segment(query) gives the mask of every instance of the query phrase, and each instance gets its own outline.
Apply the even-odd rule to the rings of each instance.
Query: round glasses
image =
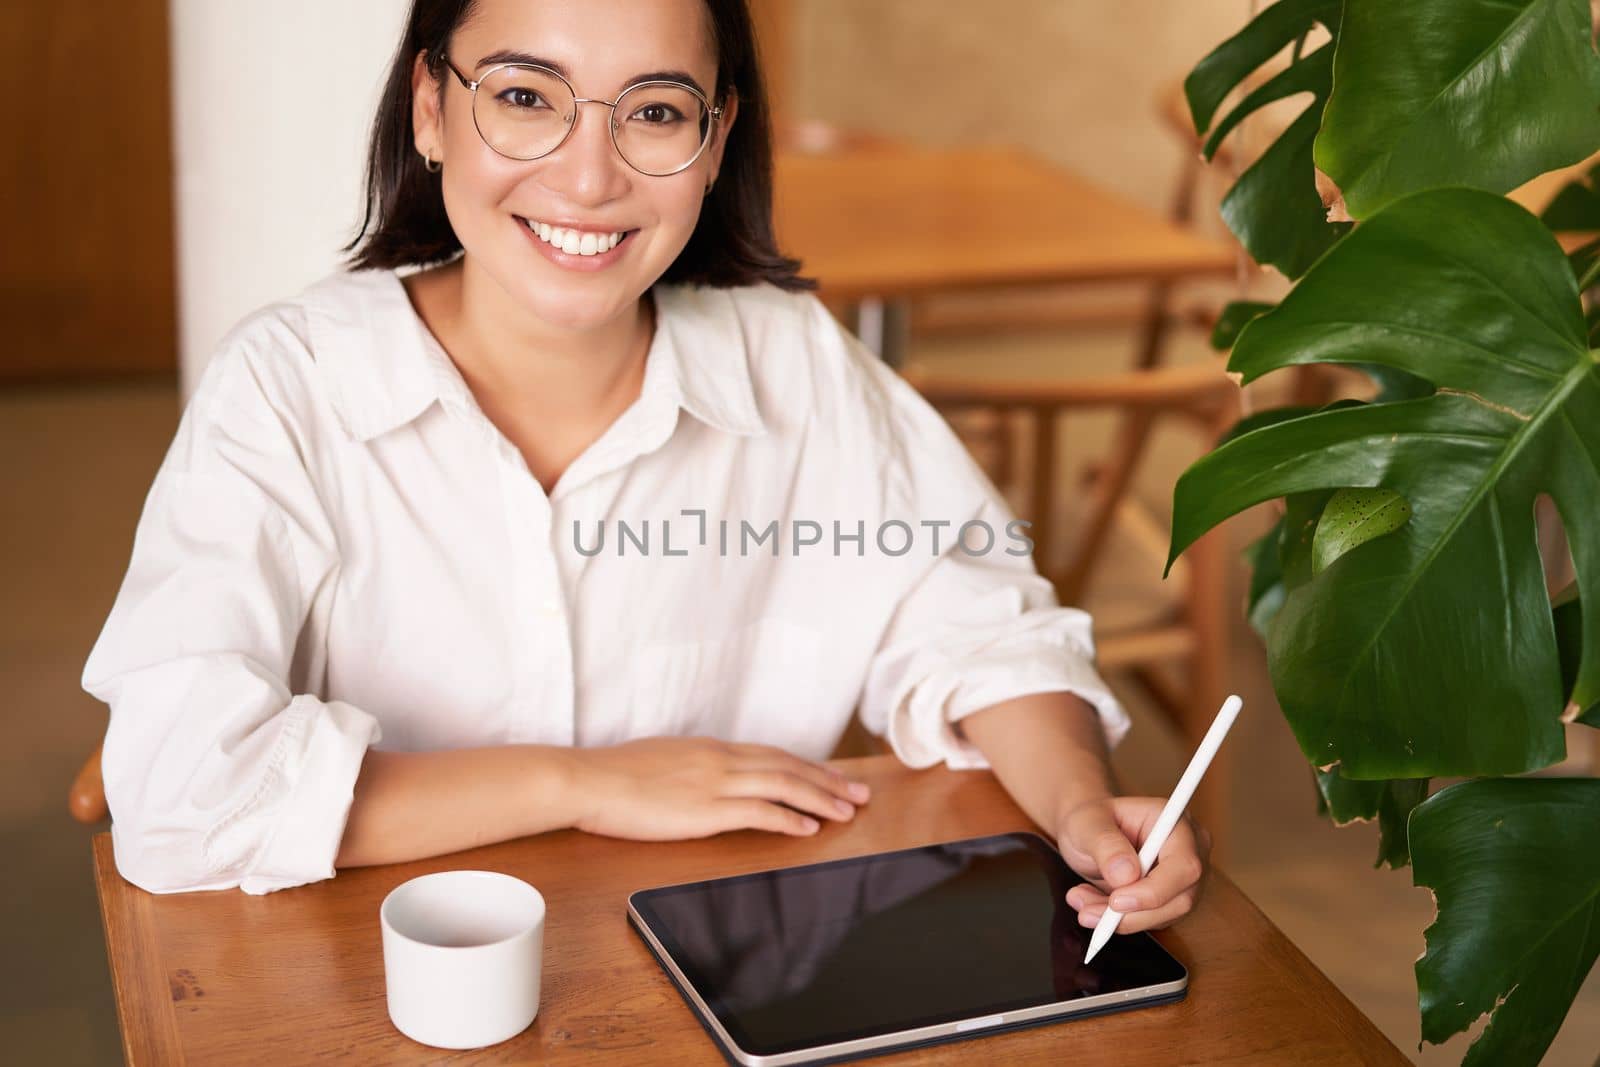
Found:
[[[557,150],[575,128],[578,103],[598,103],[611,109],[609,132],[617,152],[633,169],[648,176],[669,176],[692,166],[709,143],[714,123],[724,109],[712,106],[693,86],[671,81],[646,81],[628,87],[615,101],[577,97],[569,83],[556,71],[540,66],[515,63],[495,65],[476,80],[469,80],[448,57],[440,57],[471,94],[475,126],[485,144],[501,156],[520,161],[536,160]]]

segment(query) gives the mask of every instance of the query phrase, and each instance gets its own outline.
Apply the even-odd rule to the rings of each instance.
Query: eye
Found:
[[[653,102],[642,105],[629,117],[651,125],[665,125],[683,120],[684,116],[679,110],[668,104],[657,102]]]
[[[513,87],[502,91],[495,98],[502,103],[514,109],[531,109],[549,106],[541,94],[532,89],[521,87]]]

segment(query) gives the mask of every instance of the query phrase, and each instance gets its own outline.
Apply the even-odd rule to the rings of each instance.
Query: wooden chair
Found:
[[[108,809],[101,772],[101,758],[102,744],[97,744],[93,752],[77,774],[69,789],[68,810],[77,821],[90,825],[98,823],[108,817]]]
[[[1160,577],[1167,550],[1167,530],[1130,494],[1134,475],[1157,422],[1173,422],[1197,431],[1205,448],[1238,418],[1239,390],[1215,360],[1198,365],[1144,369],[1099,378],[1004,381],[932,371],[912,363],[903,376],[948,419],[1019,516],[1031,521],[1037,569],[1052,581],[1063,604],[1083,607],[1096,617],[1097,660],[1103,671],[1137,684],[1174,723],[1189,747],[1197,746],[1228,690],[1230,601],[1228,594],[1229,557],[1225,527],[1207,535],[1179,559],[1165,585]],[[1059,474],[1061,429],[1068,416],[1094,410],[1111,411],[1121,416],[1108,458],[1091,468],[1084,484],[1073,484]],[[1221,845],[1228,829],[1229,759],[1220,752],[1190,810]]]

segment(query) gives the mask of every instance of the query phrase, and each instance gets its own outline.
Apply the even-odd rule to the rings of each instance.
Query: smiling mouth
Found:
[[[603,254],[614,248],[632,234],[635,230],[606,232],[586,231],[555,226],[518,216],[518,220],[542,241],[569,255],[591,256]]]

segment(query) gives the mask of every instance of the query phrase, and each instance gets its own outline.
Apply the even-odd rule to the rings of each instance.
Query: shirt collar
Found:
[[[388,269],[335,274],[304,293],[308,327],[315,356],[345,431],[354,439],[366,442],[416,419],[436,400],[473,407],[477,404],[457,369],[415,313],[398,274]],[[645,409],[685,410],[708,425],[735,435],[756,436],[767,432],[754,395],[749,349],[729,290],[657,284],[653,289],[657,317],[641,397]]]

